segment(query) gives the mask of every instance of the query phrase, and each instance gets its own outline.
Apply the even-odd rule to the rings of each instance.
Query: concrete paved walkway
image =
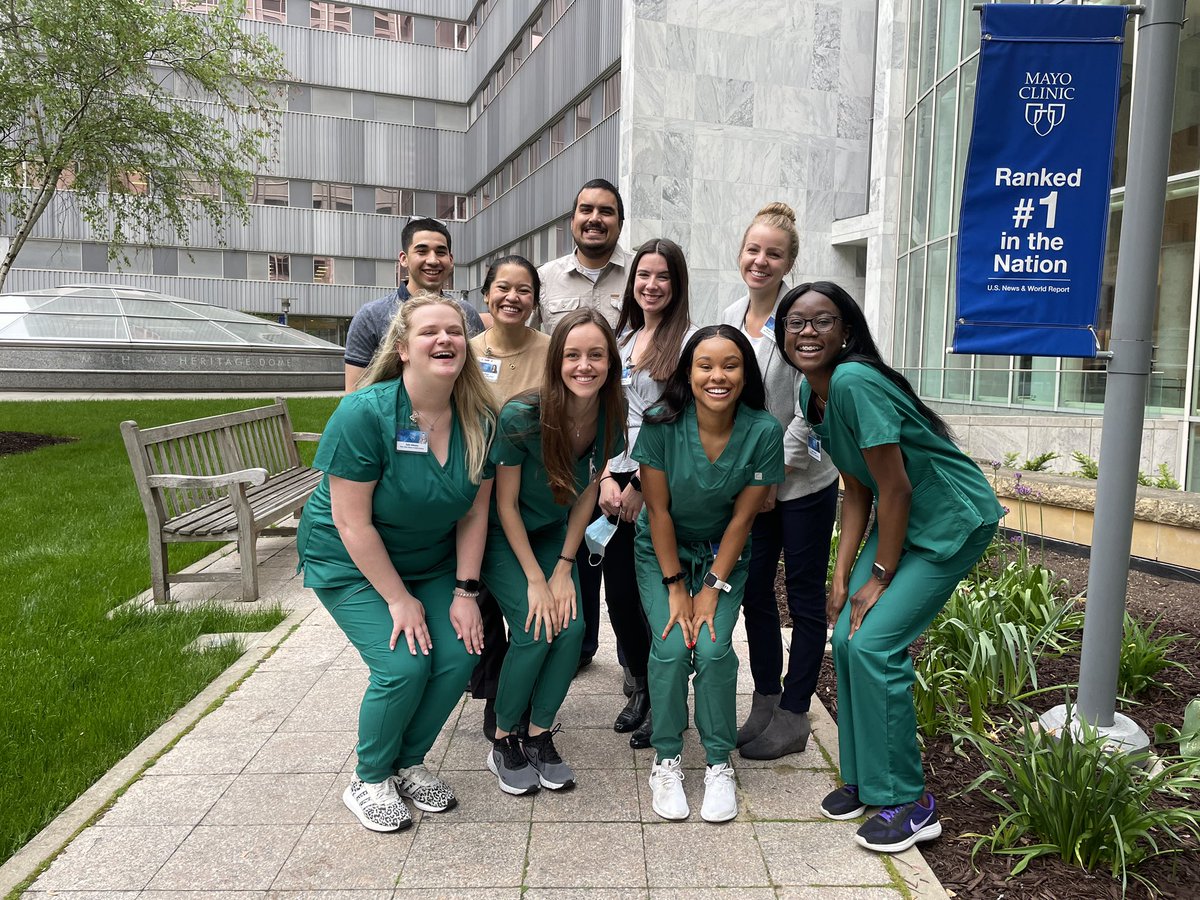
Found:
[[[741,811],[736,821],[718,827],[699,820],[704,758],[694,728],[685,733],[684,761],[692,818],[684,823],[664,823],[651,812],[647,779],[652,751],[633,751],[610,724],[624,702],[611,633],[606,622],[597,661],[576,679],[560,717],[564,729],[555,742],[579,775],[574,791],[513,798],[501,793],[484,763],[488,745],[481,733],[482,702],[463,699],[426,761],[453,785],[461,803],[443,816],[415,812],[416,827],[394,835],[363,830],[340,800],[353,769],[357,706],[367,677],[365,668],[336,625],[294,575],[294,544],[284,539],[263,539],[265,596],[292,609],[288,623],[257,643],[209,694],[251,671],[214,710],[207,695],[189,706],[3,868],[3,875],[25,878],[62,847],[24,896],[30,898],[247,900],[272,897],[398,900],[439,897],[540,898],[828,898],[854,900],[946,896],[915,849],[888,859],[861,849],[851,840],[856,824],[824,821],[816,805],[835,783],[836,729],[823,708],[814,709],[814,739],[806,751],[769,764],[735,759]],[[744,715],[751,691],[743,632],[735,643],[741,660],[738,702]],[[91,815],[126,787],[102,815]],[[159,750],[194,723],[165,753]],[[203,586],[180,585],[181,596]],[[207,564],[230,566],[228,555]]]

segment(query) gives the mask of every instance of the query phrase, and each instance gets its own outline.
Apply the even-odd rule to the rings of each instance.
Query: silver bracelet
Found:
[[[455,587],[453,591],[454,596],[462,597],[468,599],[477,599],[480,595],[480,591],[468,591],[464,589]]]

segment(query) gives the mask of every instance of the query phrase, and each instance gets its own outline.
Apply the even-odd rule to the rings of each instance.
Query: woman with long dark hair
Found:
[[[616,330],[621,354],[621,379],[627,397],[629,447],[635,443],[645,411],[658,400],[668,379],[676,369],[682,345],[694,330],[689,317],[688,268],[682,249],[670,239],[653,239],[639,247],[631,263]],[[626,451],[610,460],[600,480],[599,509],[616,527],[604,549],[603,568],[606,598],[610,619],[628,673],[627,686],[629,700],[614,722],[616,732],[631,732],[630,745],[636,749],[649,747],[653,716],[645,674],[650,651],[650,631],[639,597],[633,562],[634,523],[643,505],[637,462]]]
[[[554,748],[555,719],[577,668],[585,626],[576,620],[579,583],[575,557],[597,497],[597,479],[606,461],[624,447],[625,404],[619,376],[619,354],[612,330],[600,313],[586,306],[563,317],[552,335],[539,390],[518,394],[503,407],[489,459],[496,465],[496,491],[481,579],[494,595],[510,627],[510,645],[501,670],[497,692],[495,740],[487,761],[503,792],[520,795],[542,787],[556,791],[573,786],[576,776]],[[524,741],[513,733],[526,710],[531,711]]]
[[[685,343],[679,363],[658,405],[645,417],[635,450],[647,505],[637,521],[635,558],[641,598],[653,632],[648,679],[654,712],[653,744],[656,756],[650,778],[653,810],[664,819],[685,819],[690,813],[682,784],[682,734],[687,722],[688,680],[695,672],[695,718],[707,762],[702,818],[713,823],[727,821],[737,815],[736,791],[729,756],[735,745],[737,657],[731,639],[745,588],[749,559],[747,541],[753,521],[773,485],[784,481],[782,428],[764,408],[764,387],[750,343],[738,329],[726,324],[701,328]]]
[[[840,470],[844,486],[839,547],[827,608],[837,680],[841,787],[822,800],[821,811],[828,819],[854,819],[872,805],[883,809],[857,829],[856,842],[872,850],[897,853],[942,833],[935,798],[926,791],[911,692],[915,676],[908,647],[925,629],[987,547],[1003,512],[979,467],[955,446],[946,423],[918,397],[907,380],[882,360],[861,310],[845,290],[830,282],[800,284],[782,299],[775,325],[779,351],[806,376],[799,395],[815,438]],[[859,552],[873,504],[876,524]]]

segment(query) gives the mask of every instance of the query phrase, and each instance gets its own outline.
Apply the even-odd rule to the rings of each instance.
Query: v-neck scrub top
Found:
[[[980,468],[949,439],[935,432],[912,398],[870,364],[851,361],[839,364],[832,373],[823,421],[811,427],[838,468],[866,485],[877,498],[879,492],[861,451],[886,444],[899,444],[912,490],[908,524],[903,547],[933,562],[950,559],[980,526],[997,523],[1004,512]],[[802,383],[800,397],[803,408],[809,410],[812,391],[807,380]]]
[[[735,500],[744,487],[782,483],[784,479],[782,428],[770,413],[741,406],[737,411],[729,441],[714,464],[708,460],[700,439],[694,403],[689,404],[676,421],[668,424],[643,423],[632,458],[667,474],[670,491],[669,511],[678,542],[719,541],[732,517]],[[638,533],[649,537],[648,527],[642,525],[647,515],[644,509],[640,516]]]
[[[332,520],[329,475],[357,482],[376,482],[372,500],[372,520],[400,578],[428,578],[455,570],[455,527],[474,502],[479,486],[471,482],[467,468],[465,442],[457,410],[452,409],[447,425],[452,429],[445,465],[440,464],[433,452],[418,453],[397,450],[397,431],[417,428],[411,423],[412,405],[399,377],[352,393],[344,397],[328,422],[319,445],[313,466],[327,473],[306,504],[298,531],[297,546],[306,587],[335,587],[361,580],[364,576],[351,559]],[[490,463],[482,474],[483,481],[492,477]]]
[[[565,525],[572,505],[559,505],[554,499],[544,461],[541,434],[540,411],[538,405],[527,401],[514,399],[505,405],[500,415],[496,436],[490,452],[490,462],[497,466],[521,466],[521,481],[519,493],[519,511],[527,532],[534,532],[556,525]],[[574,463],[574,485],[577,492],[582,494],[596,472],[602,470],[606,460],[603,446],[605,421],[602,409],[598,418],[596,439],[590,451]],[[494,502],[489,513],[493,527],[501,527]],[[619,436],[613,450],[614,454],[624,449],[623,438]]]

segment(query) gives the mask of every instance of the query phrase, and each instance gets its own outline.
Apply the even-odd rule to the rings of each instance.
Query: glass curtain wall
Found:
[[[892,360],[925,398],[999,413],[1056,411],[1098,415],[1102,408],[1105,380],[1104,365],[1094,360],[956,355],[948,353],[955,305],[956,246],[962,182],[971,130],[979,44],[979,14],[969,1],[911,0],[906,58],[904,141],[898,233],[899,241]],[[1188,424],[1186,488],[1200,491],[1200,324],[1198,320],[1197,208],[1200,201],[1200,0],[1188,0],[1180,53],[1154,340],[1156,350],[1147,401],[1149,417],[1179,418]],[[1112,194],[1098,328],[1102,348],[1110,335],[1126,170],[1128,163],[1128,127],[1136,28],[1129,27],[1124,52]]]

